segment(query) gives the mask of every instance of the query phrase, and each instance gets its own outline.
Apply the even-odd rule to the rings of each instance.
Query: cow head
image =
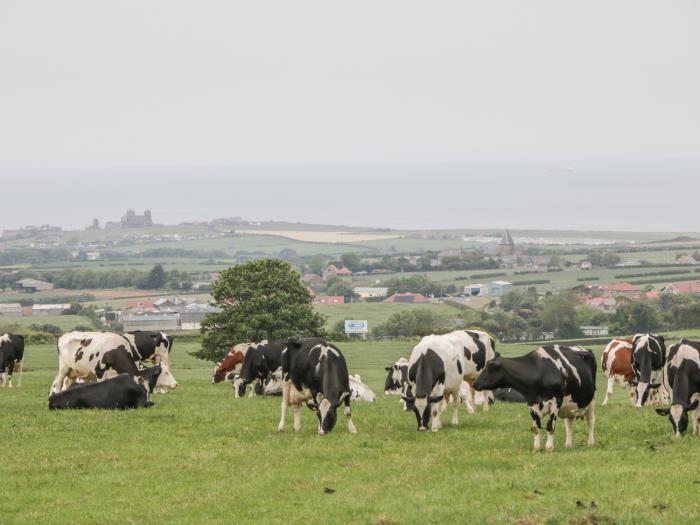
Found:
[[[502,388],[509,387],[506,374],[503,368],[503,359],[499,354],[487,363],[485,367],[473,385],[474,389],[478,391],[487,390],[494,390],[498,388]]]
[[[642,381],[636,378],[635,378],[630,381],[630,385],[634,387],[631,393],[633,403],[635,407],[639,408],[645,405],[652,393],[660,387],[661,383],[653,383]]]
[[[402,398],[406,404],[406,410],[413,410],[416,417],[418,426],[417,431],[426,431],[430,422],[432,408],[432,404],[443,401],[444,396],[431,396],[413,397],[409,395],[402,395]],[[411,391],[407,390],[407,394]]]
[[[212,384],[216,384],[227,379],[227,375],[230,371],[234,371],[244,361],[244,354],[239,351],[233,351],[225,357],[223,361],[217,362],[213,373]]]
[[[337,421],[337,409],[342,403],[345,396],[350,394],[348,392],[341,395],[340,401],[332,402],[325,398],[316,404],[316,412],[319,422],[319,435],[324,435],[332,431]]]
[[[162,366],[159,364],[152,367],[148,368],[144,370],[140,373],[140,378],[144,380],[144,385],[146,388],[148,394],[152,393],[155,389],[158,383],[163,370],[162,371]]]
[[[656,411],[658,415],[667,416],[673,427],[673,432],[675,436],[681,436],[687,431],[688,425],[688,411],[693,411],[697,409],[700,402],[696,399],[692,403],[683,405],[681,404],[675,404],[668,408],[657,408]]]
[[[159,365],[162,369],[162,373],[160,373],[156,386],[160,391],[164,391],[166,389],[174,389],[178,387],[178,384],[174,377],[172,373],[169,365],[162,361]]]

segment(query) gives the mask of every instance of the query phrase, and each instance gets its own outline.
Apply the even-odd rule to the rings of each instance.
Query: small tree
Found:
[[[327,259],[325,256],[318,254],[320,255],[315,255],[309,259],[308,266],[310,272],[315,274],[319,274],[326,268]]]
[[[222,312],[207,315],[202,323],[202,349],[193,354],[200,359],[215,360],[222,358],[232,345],[246,341],[259,341],[265,339],[276,339],[300,336],[322,336],[326,318],[313,309],[311,298],[295,271],[289,263],[276,259],[254,261],[223,270],[219,279],[212,284],[213,304],[221,308]]]
[[[361,270],[362,266],[361,258],[358,254],[353,252],[349,252],[342,255],[341,260],[344,266],[354,272]]]
[[[161,264],[156,264],[149,273],[147,278],[145,282],[145,288],[150,289],[156,289],[163,288],[166,282],[167,277],[164,269]]]

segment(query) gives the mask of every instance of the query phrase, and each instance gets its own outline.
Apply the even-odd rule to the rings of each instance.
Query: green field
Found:
[[[371,332],[378,325],[387,321],[389,317],[395,313],[408,310],[425,309],[432,311],[445,318],[455,318],[460,316],[460,310],[452,306],[445,304],[420,304],[422,305],[370,303],[357,302],[355,303],[336,305],[315,305],[314,308],[328,318],[326,325],[330,330],[339,320],[354,319],[367,320]]]
[[[0,332],[4,332],[3,327],[16,326],[27,327],[33,324],[43,325],[48,324],[58,326],[62,331],[66,332],[72,330],[78,326],[93,326],[91,319],[85,316],[77,315],[39,315],[41,316],[21,317],[17,318],[11,317],[0,317]]]
[[[278,434],[279,398],[234,399],[229,385],[210,385],[211,365],[186,355],[197,347],[194,343],[176,343],[172,356],[180,389],[156,398],[156,406],[147,410],[119,412],[102,411],[48,412],[45,398],[57,365],[54,345],[28,346],[23,389],[0,389],[3,436],[7,445],[0,471],[5,497],[0,500],[1,523],[324,523],[392,524],[397,523],[626,524],[694,523],[700,513],[696,465],[700,457],[700,442],[694,438],[672,439],[670,423],[649,408],[633,410],[619,388],[609,407],[597,407],[596,447],[586,448],[585,423],[575,424],[573,450],[563,449],[564,430],[557,428],[555,453],[533,453],[530,418],[524,405],[495,404],[489,412],[469,415],[463,409],[459,427],[446,426],[438,433],[417,433],[414,415],[402,412],[397,398],[382,395],[385,366],[410,351],[410,343],[350,343],[342,345],[351,373],[359,373],[378,395],[377,404],[353,403],[357,435],[349,435],[341,421],[331,435],[318,437],[314,413],[304,409],[302,432]],[[529,351],[526,345],[498,345],[506,356]],[[598,402],[602,399],[603,378],[600,374]]]

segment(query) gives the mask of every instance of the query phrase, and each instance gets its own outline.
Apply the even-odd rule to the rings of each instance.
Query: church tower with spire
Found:
[[[506,229],[502,236],[501,240],[499,244],[499,255],[500,257],[513,255],[515,246],[513,239],[508,229]]]

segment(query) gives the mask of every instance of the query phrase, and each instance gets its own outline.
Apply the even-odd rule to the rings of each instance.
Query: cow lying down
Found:
[[[146,407],[150,407],[155,404],[149,399],[149,395],[154,389],[161,371],[161,366],[157,365],[150,368],[141,376],[133,376],[125,373],[101,382],[94,382],[76,385],[66,390],[52,394],[49,398],[49,410],[64,409],[99,408],[104,409],[124,409]]]
[[[367,385],[363,383],[359,374],[349,375],[350,395],[351,400],[372,402],[376,401],[376,396]],[[264,395],[282,395],[284,383],[282,369],[281,367],[272,373],[270,378],[265,384],[263,391]]]

